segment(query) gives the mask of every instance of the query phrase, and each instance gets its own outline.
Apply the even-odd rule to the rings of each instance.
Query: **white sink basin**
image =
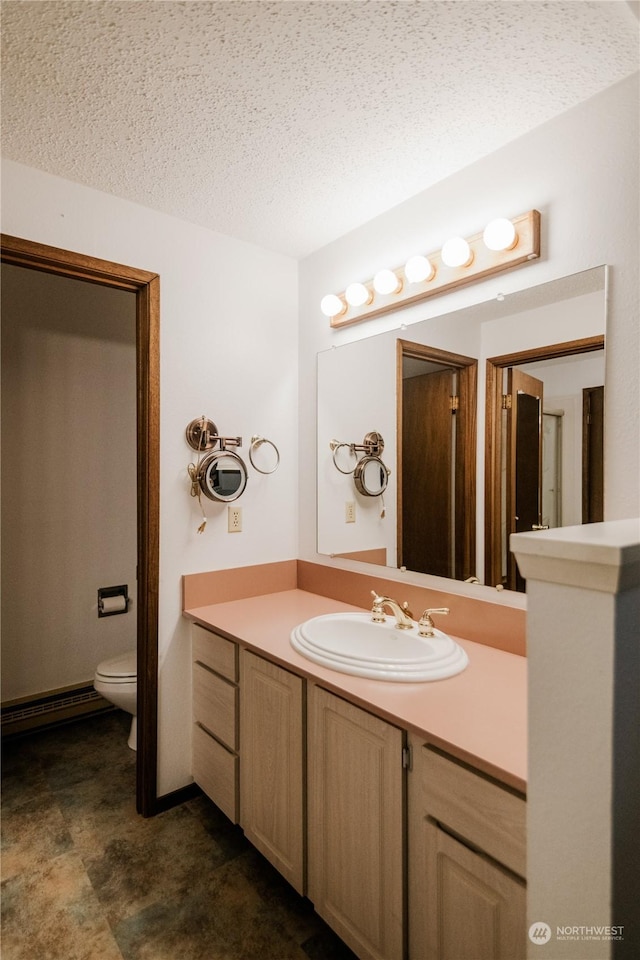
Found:
[[[419,635],[417,624],[409,630],[396,630],[394,618],[389,617],[384,624],[374,623],[368,613],[327,614],[310,619],[293,629],[290,639],[292,646],[307,659],[340,672],[370,678],[400,682],[419,682],[447,678],[464,670],[468,663],[467,654],[458,644],[445,634],[435,629],[435,637],[424,638]]]

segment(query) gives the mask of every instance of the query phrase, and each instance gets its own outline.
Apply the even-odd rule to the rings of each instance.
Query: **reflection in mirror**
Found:
[[[508,546],[508,537],[515,533],[603,520],[604,336],[598,336],[487,359],[487,450],[493,451],[491,460],[487,460],[486,485],[486,568],[491,578],[511,589],[524,591],[525,585]]]
[[[354,472],[354,480],[356,488],[361,495],[371,497],[377,497],[382,495],[387,487],[389,471],[380,458],[375,456],[365,456],[359,460]]]
[[[398,340],[398,470],[398,565],[417,572],[462,579],[475,574],[475,438],[477,363],[475,359],[403,340]]]
[[[358,462],[358,458],[353,444],[333,440],[329,443],[333,453],[333,461],[336,468],[339,472],[346,475],[350,475],[354,473]]]
[[[399,488],[404,447],[397,419],[397,341],[408,334],[393,330],[334,348],[318,354],[318,552],[396,567],[403,565],[399,551]],[[478,361],[477,416],[475,435],[477,458],[471,455],[470,473],[475,475],[476,495],[465,503],[477,512],[475,561],[454,575],[465,579],[471,576],[492,585],[505,583],[500,537],[497,544],[497,571],[491,564],[485,568],[485,462],[492,463],[496,450],[485,446],[486,412],[484,375],[487,359],[536,350],[538,356],[542,347],[605,336],[605,266],[597,268],[407,326],[411,342]],[[386,439],[385,462],[392,469],[385,495],[386,515],[381,517],[377,500],[357,494],[357,522],[345,523],[345,502],[353,500],[353,482],[334,468],[329,447],[331,437],[358,437],[364,434],[373,420]],[[567,408],[560,403],[569,372],[558,359],[555,363],[560,384],[552,392],[538,371],[530,374],[545,382],[544,395],[554,405],[543,411],[543,438],[560,430],[564,436],[560,449],[563,490],[559,520],[563,525],[581,520],[586,509],[582,496],[570,509],[565,488],[588,484],[597,489],[597,469],[583,478],[582,468],[567,481],[568,447],[582,463],[582,440],[577,454],[574,440],[567,442]],[[594,436],[586,448],[585,457],[597,462],[598,438]],[[401,511],[415,515],[418,504],[406,503],[402,497]],[[500,500],[495,503],[494,516],[501,517]],[[594,380],[583,385],[585,389],[602,385]],[[562,417],[551,421],[554,411],[564,410]],[[541,521],[551,514],[543,505]],[[598,404],[598,394],[591,394],[592,403]]]

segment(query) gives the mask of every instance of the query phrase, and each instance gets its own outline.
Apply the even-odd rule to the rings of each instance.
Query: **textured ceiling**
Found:
[[[266,0],[90,2],[2,0],[2,153],[8,158],[293,256],[303,256],[638,70],[638,22],[629,3],[544,0],[354,0],[299,2]]]

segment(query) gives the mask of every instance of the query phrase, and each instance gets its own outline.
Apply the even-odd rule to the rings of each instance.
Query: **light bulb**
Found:
[[[505,218],[498,218],[491,221],[486,227],[483,233],[483,242],[488,249],[497,252],[511,249],[517,244],[517,234],[514,226],[512,222]]]
[[[362,306],[370,302],[373,296],[364,284],[357,282],[347,286],[345,293],[345,297],[349,305],[356,307]]]
[[[405,276],[409,283],[416,283],[429,280],[435,275],[435,270],[429,259],[421,255],[411,256],[405,265],[404,270]]]
[[[441,256],[443,262],[450,267],[457,267],[466,266],[470,264],[473,258],[473,254],[467,241],[461,237],[455,237],[448,240],[442,247]]]
[[[320,309],[325,316],[331,318],[337,316],[346,311],[346,304],[336,294],[329,294],[322,298],[320,305]]]
[[[401,288],[402,282],[395,273],[395,272],[389,269],[382,269],[375,274],[373,282],[374,287],[377,292],[384,295],[398,292]]]

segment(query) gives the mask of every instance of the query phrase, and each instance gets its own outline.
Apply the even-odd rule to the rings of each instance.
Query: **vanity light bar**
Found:
[[[352,284],[340,295],[330,294],[322,300],[321,310],[329,316],[331,328],[338,328],[407,306],[432,296],[490,276],[539,258],[540,254],[540,213],[534,209],[508,221],[491,221],[502,226],[497,235],[504,235],[506,226],[511,223],[515,231],[515,238],[508,249],[492,250],[487,244],[492,242],[490,228],[469,238],[452,238],[458,243],[449,246],[465,249],[468,244],[466,261],[457,266],[447,266],[447,244],[443,244],[443,250],[423,258],[431,265],[432,271],[423,270],[424,278],[411,281],[405,276],[405,266],[383,271],[387,285],[374,283],[374,279],[362,284]],[[394,274],[397,281],[394,290],[391,281]],[[359,296],[352,295],[356,286],[358,290]],[[379,290],[389,289],[388,294]]]

